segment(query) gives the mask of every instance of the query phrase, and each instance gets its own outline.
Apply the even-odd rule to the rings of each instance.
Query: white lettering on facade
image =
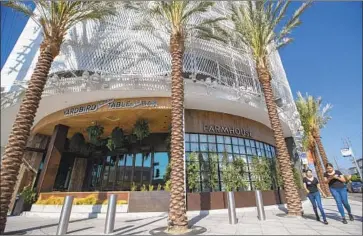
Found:
[[[126,108],[147,107],[157,107],[157,101],[144,100],[134,101],[126,100],[128,101],[117,101],[117,102],[113,99],[109,99],[109,100],[98,102],[100,103],[94,104],[84,105],[77,107],[75,107],[64,110],[64,116],[73,116],[88,113],[97,111],[98,109],[103,107],[107,105],[109,109],[119,109]]]
[[[252,137],[252,136],[251,132],[242,128],[227,127],[223,126],[211,125],[204,125],[203,128],[204,132],[217,134],[221,134],[234,135],[246,137]]]

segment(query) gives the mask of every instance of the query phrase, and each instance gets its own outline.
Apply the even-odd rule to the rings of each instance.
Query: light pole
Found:
[[[362,173],[360,167],[359,167],[355,157],[354,154],[354,153],[351,146],[351,142],[349,138],[347,140],[346,138],[346,143],[348,147],[348,148],[350,151],[350,156],[351,156],[353,160],[359,175],[359,176],[362,181]]]

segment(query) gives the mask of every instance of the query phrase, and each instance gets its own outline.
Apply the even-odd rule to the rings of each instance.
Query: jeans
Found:
[[[350,215],[351,213],[351,208],[348,202],[348,198],[347,189],[346,187],[342,188],[330,188],[330,190],[335,200],[339,211],[342,217],[345,218],[345,214],[344,209],[345,208],[348,212]],[[344,207],[343,209],[343,205]]]
[[[321,213],[322,217],[324,221],[326,220],[326,216],[323,208],[321,200],[321,196],[318,190],[317,192],[313,193],[309,193],[307,196],[311,202],[312,203],[315,214],[318,218],[319,214],[318,216],[317,206],[318,207]]]

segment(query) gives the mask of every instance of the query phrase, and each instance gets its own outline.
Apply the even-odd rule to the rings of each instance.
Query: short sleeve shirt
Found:
[[[305,177],[303,180],[303,181],[306,185],[306,186],[310,193],[314,193],[318,191],[318,187],[317,186],[319,183],[318,179],[314,177],[313,180],[309,180],[309,179]]]
[[[329,183],[329,187],[332,188],[344,188],[345,186],[345,184],[339,180],[337,179],[331,179]],[[343,175],[340,171],[336,170],[335,171],[335,175],[341,176]],[[324,177],[328,178],[330,176],[326,171],[324,174]]]

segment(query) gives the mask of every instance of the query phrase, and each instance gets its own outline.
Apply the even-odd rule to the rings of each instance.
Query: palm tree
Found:
[[[270,1],[249,1],[245,2],[240,2],[231,4],[231,13],[229,18],[233,25],[233,31],[230,35],[232,45],[248,53],[250,53],[254,61],[259,81],[262,87],[269,117],[276,144],[278,161],[281,168],[281,173],[286,196],[289,215],[301,215],[302,211],[302,206],[297,187],[294,181],[293,172],[291,168],[290,159],[284,138],[282,127],[279,118],[271,83],[271,76],[269,68],[269,54],[292,42],[292,39],[288,37],[292,30],[301,24],[299,17],[310,5],[311,2],[305,2],[297,9],[291,18],[282,26],[280,31],[276,32],[281,25],[289,5],[291,1],[280,1],[276,2]]]
[[[79,22],[89,20],[101,20],[106,16],[114,13],[114,8],[112,4],[99,2],[61,1],[48,1],[43,0],[39,1],[34,1],[38,11],[33,11],[27,6],[19,1],[10,1],[1,3],[4,5],[12,8],[28,16],[37,23],[42,30],[43,36],[43,40],[40,46],[40,54],[35,68],[30,80],[11,131],[4,153],[2,161],[1,170],[0,229],[0,234],[4,233],[8,208],[14,189],[25,148],[41,97],[53,61],[60,51],[61,46],[69,29]]]
[[[210,7],[214,5],[214,2],[178,1],[152,1],[147,3],[141,3],[129,2],[126,7],[137,10],[142,18],[141,25],[144,29],[153,29],[157,26],[166,31],[170,37],[170,42],[169,47],[171,58],[171,155],[171,193],[168,222],[168,231],[173,232],[185,232],[188,227],[188,222],[186,214],[186,209],[184,179],[184,125],[183,121],[184,105],[183,59],[185,48],[185,42],[188,36],[192,33],[197,37],[208,39],[214,38],[219,40],[223,39],[214,36],[212,32],[212,27],[217,27],[216,23],[223,18],[206,19],[199,23],[195,24],[192,22],[192,18],[200,14],[208,11]]]
[[[322,99],[319,97],[316,102],[319,109],[317,116],[317,121],[318,119],[317,125],[314,127],[313,132],[313,136],[315,140],[321,157],[324,165],[324,168],[328,163],[329,162],[324,148],[321,139],[320,133],[320,129],[324,128],[327,123],[331,118],[332,117],[327,114],[329,113],[333,106],[330,104],[326,104],[323,108],[322,105]]]
[[[324,183],[323,178],[324,169],[321,163],[321,161],[316,149],[317,147],[315,139],[315,134],[316,136],[318,130],[324,126],[330,118],[330,117],[326,115],[326,112],[330,110],[331,106],[332,105],[328,104],[321,110],[322,99],[307,95],[304,98],[299,91],[297,94],[298,97],[295,103],[298,111],[300,115],[301,123],[304,129],[303,145],[305,149],[311,152],[318,178],[321,184],[326,195],[330,195],[328,186]]]

